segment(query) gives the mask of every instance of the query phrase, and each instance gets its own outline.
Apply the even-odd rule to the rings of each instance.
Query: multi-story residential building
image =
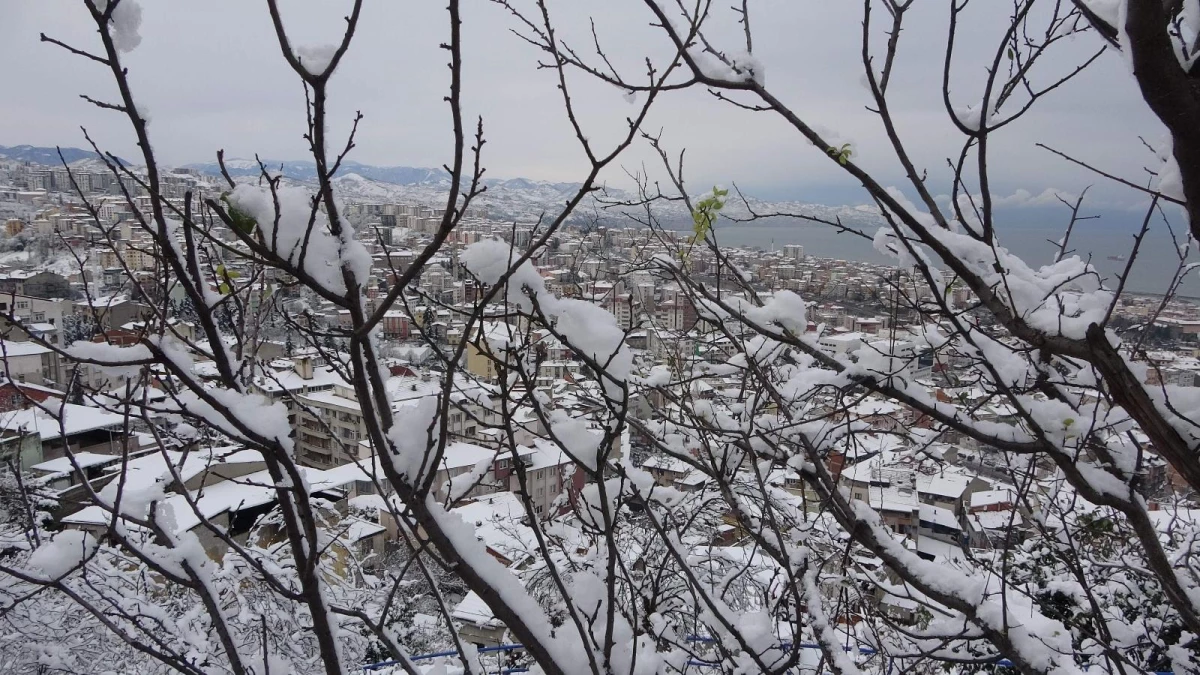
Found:
[[[366,435],[361,411],[352,388],[342,382],[328,390],[308,393],[297,397],[297,408],[295,413],[297,457],[302,464],[318,468],[327,468],[361,459],[358,444]]]
[[[94,297],[89,300],[75,301],[73,308],[73,314],[95,320],[101,329],[110,329],[141,320],[149,308],[125,295]]]
[[[32,336],[42,339],[51,344],[60,344],[60,329],[63,324],[64,315],[70,315],[72,311],[71,302],[67,300],[52,300],[11,293],[0,295],[0,313],[6,316],[0,320],[0,329],[9,339],[22,340]],[[9,330],[10,324],[7,318],[10,314],[18,320],[22,327],[17,330]]]
[[[421,467],[425,471],[433,470],[432,491],[435,497],[443,501],[451,497],[457,500],[467,500],[499,492],[515,491],[519,488],[511,453],[461,441],[447,443],[436,467]],[[369,441],[359,443],[362,458],[329,469],[327,473],[338,478],[337,482],[352,483],[352,491],[355,496],[379,494],[381,489],[384,497],[394,493],[379,462],[379,457],[373,454]],[[536,453],[528,447],[517,447],[517,459],[524,465],[529,465]]]
[[[330,389],[296,395],[295,421],[297,453],[300,463],[317,468],[326,468],[361,459],[374,452],[369,447],[365,450],[359,443],[367,439],[367,429],[353,387],[344,381],[338,381]],[[447,432],[452,439],[479,440],[481,424],[492,422],[493,412],[476,402],[483,391],[463,392],[456,390],[453,395],[456,400],[446,418]],[[394,377],[386,384],[393,409],[416,404],[420,399],[440,395],[442,383],[427,377]]]
[[[252,391],[274,402],[281,402],[288,410],[290,422],[294,428],[297,424],[298,397],[313,393],[323,392],[332,390],[335,384],[345,384],[343,378],[331,367],[323,364],[317,355],[305,354],[290,359],[280,359],[262,368],[262,373],[252,381]]]
[[[402,340],[408,339],[410,334],[410,318],[405,312],[398,310],[391,310],[384,313],[380,326],[386,338]]]
[[[0,340],[0,376],[21,383],[26,383],[52,387],[57,387],[69,380],[67,365],[55,351],[36,343],[27,341]]]

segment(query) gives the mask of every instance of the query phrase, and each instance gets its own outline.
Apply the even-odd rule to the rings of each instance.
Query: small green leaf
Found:
[[[845,143],[840,148],[831,146],[827,149],[827,153],[838,161],[843,166],[847,164],[853,153],[852,147],[850,143]]]
[[[229,193],[223,193],[219,199],[226,204],[226,212],[233,226],[239,231],[248,235],[252,233],[258,226],[256,219],[251,215],[240,208],[229,199]]]
[[[728,194],[728,190],[720,189],[714,186],[711,194],[697,201],[693,211],[693,220],[694,242],[704,239],[715,221],[718,213],[724,206],[723,197]]]

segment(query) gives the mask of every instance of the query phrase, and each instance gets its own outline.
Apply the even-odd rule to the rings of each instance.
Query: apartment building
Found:
[[[54,387],[67,380],[67,366],[57,353],[48,348],[33,342],[24,341],[0,340],[0,376],[19,383],[26,383]]]
[[[297,395],[294,419],[298,460],[303,464],[316,468],[328,468],[362,459],[374,453],[368,445],[365,449],[360,443],[368,439],[365,421],[353,387],[344,381],[337,381],[329,388]],[[454,395],[455,402],[447,417],[447,431],[451,439],[471,440],[480,438],[481,423],[489,423],[494,413],[475,402],[480,399],[481,391],[464,392],[456,389]],[[393,410],[412,405],[423,398],[440,395],[442,384],[427,376],[392,377],[386,385]]]
[[[15,293],[0,294],[0,314],[6,315],[4,319],[0,319],[0,328],[10,339],[23,340],[28,335],[44,339],[51,344],[60,344],[60,329],[63,324],[63,315],[71,315],[72,305],[69,300],[52,300]],[[16,331],[8,331],[10,324],[7,318],[8,313],[18,319],[22,328]]]

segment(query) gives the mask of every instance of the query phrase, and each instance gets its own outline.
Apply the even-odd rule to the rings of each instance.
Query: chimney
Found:
[[[311,380],[314,375],[313,361],[311,356],[303,356],[294,359],[294,370],[303,380]]]

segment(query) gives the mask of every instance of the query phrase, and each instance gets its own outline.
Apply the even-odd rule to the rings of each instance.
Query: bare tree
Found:
[[[544,673],[681,673],[703,668],[748,672],[979,669],[1002,661],[1026,673],[1195,669],[1200,613],[1191,495],[1200,485],[1194,400],[1145,362],[1143,340],[1125,340],[1112,326],[1149,227],[1195,202],[1193,92],[1194,3],[1121,2],[1124,29],[1088,2],[1017,0],[990,45],[980,101],[958,107],[949,88],[968,2],[951,3],[941,84],[948,128],[963,138],[944,186],[917,165],[896,124],[890,93],[911,1],[863,0],[860,58],[876,116],[908,180],[902,191],[886,185],[772,91],[754,51],[751,5],[645,1],[664,46],[634,74],[618,71],[594,28],[586,51],[560,39],[549,2],[500,2],[557,81],[562,107],[588,168],[569,201],[534,224],[527,247],[490,237],[459,250],[451,239],[484,191],[484,122],[463,119],[461,4],[448,2],[449,189],[435,230],[405,267],[372,258],[337,194],[335,178],[354,147],[360,114],[346,139],[328,139],[328,88],[367,8],[353,0],[339,42],[324,50],[294,46],[275,0],[265,2],[281,52],[306,94],[306,139],[317,173],[312,185],[295,185],[261,162],[257,178],[171,198],[121,56],[136,44],[139,9],[133,0],[84,0],[101,46],[82,48],[42,36],[111,75],[117,98],[86,100],[128,119],[142,156],[137,169],[100,150],[145,243],[130,248],[75,186],[96,227],[93,245],[117,256],[128,288],[145,302],[135,341],[101,328],[101,340],[44,346],[72,364],[71,376],[89,405],[120,417],[126,438],[139,431],[146,443],[119,447],[109,472],[75,487],[76,526],[54,533],[36,516],[10,519],[21,540],[0,563],[3,619],[11,629],[0,655],[13,669],[40,663],[75,672],[102,658],[123,669],[206,673],[347,672],[383,650],[402,672],[420,673],[404,622],[419,607],[439,615],[440,639],[467,673],[486,667],[456,624],[448,578],[462,581]],[[779,118],[829,163],[861,184],[883,224],[876,233],[824,221],[896,258],[878,293],[909,326],[849,351],[830,350],[797,292],[760,285],[720,240],[729,192],[695,193],[684,179],[684,162],[642,126],[658,99],[691,87],[708,91],[715,102]],[[1146,100],[1171,131],[1183,193],[1119,178],[1149,200],[1124,273],[1110,281],[1068,248],[1083,202],[1076,200],[1052,264],[1035,269],[1007,251],[990,184],[989,150],[1007,127],[1111,47],[1129,51]],[[595,206],[606,217],[642,225],[638,255],[605,261],[616,274],[654,277],[695,313],[696,327],[672,328],[647,315],[623,323],[596,302],[556,292],[535,267],[575,213]],[[918,493],[972,456],[1003,485],[1010,522],[979,541],[944,541],[934,562],[912,529],[950,527]],[[264,365],[267,335],[277,328],[322,360],[354,398],[365,434],[348,442]],[[459,327],[457,340],[442,340],[432,319],[413,323],[441,375],[400,405],[378,330],[391,310],[416,318],[445,311]],[[572,92],[578,75],[643,96],[614,144],[592,141]],[[512,468],[510,509],[494,524],[505,545],[483,543],[457,508],[488,491],[484,478],[497,460]],[[634,199],[601,193],[602,181],[634,143],[645,143],[663,162],[637,173]],[[456,305],[422,288],[417,280],[451,250],[474,299]],[[447,461],[468,422],[488,454],[470,471],[447,477]],[[329,436],[346,466],[320,469],[297,446],[307,427]],[[534,456],[545,453],[565,488],[548,513],[536,501]],[[1107,42],[1079,64],[1055,60],[1059,43],[1095,27]],[[575,386],[564,396],[543,373],[552,350],[571,354]],[[374,493],[378,522],[358,518],[341,507],[350,483]],[[390,527],[397,555],[363,550],[355,534],[366,524]],[[1149,483],[1147,467],[1162,459],[1187,489],[1176,493]],[[1191,268],[1187,232],[1163,301],[1166,306]],[[20,486],[17,512],[37,513],[48,486]],[[67,438],[69,407],[31,402]],[[314,320],[308,303],[328,303],[347,318],[333,325]],[[694,228],[678,237],[663,219],[682,205]],[[658,360],[629,346],[638,330],[660,343]],[[885,476],[876,459],[899,448],[906,468]],[[108,305],[88,294],[89,325],[104,326]],[[65,444],[70,472],[87,477],[80,451]],[[236,502],[213,509],[221,485],[238,487]],[[768,216],[742,196],[742,220]],[[59,640],[62,653],[21,651]],[[134,268],[134,254],[152,259],[152,274]],[[945,382],[927,386],[924,362]],[[185,301],[193,331],[176,320]],[[635,438],[647,460],[631,462]],[[719,44],[734,26],[738,44]],[[86,631],[68,624],[81,611]]]

